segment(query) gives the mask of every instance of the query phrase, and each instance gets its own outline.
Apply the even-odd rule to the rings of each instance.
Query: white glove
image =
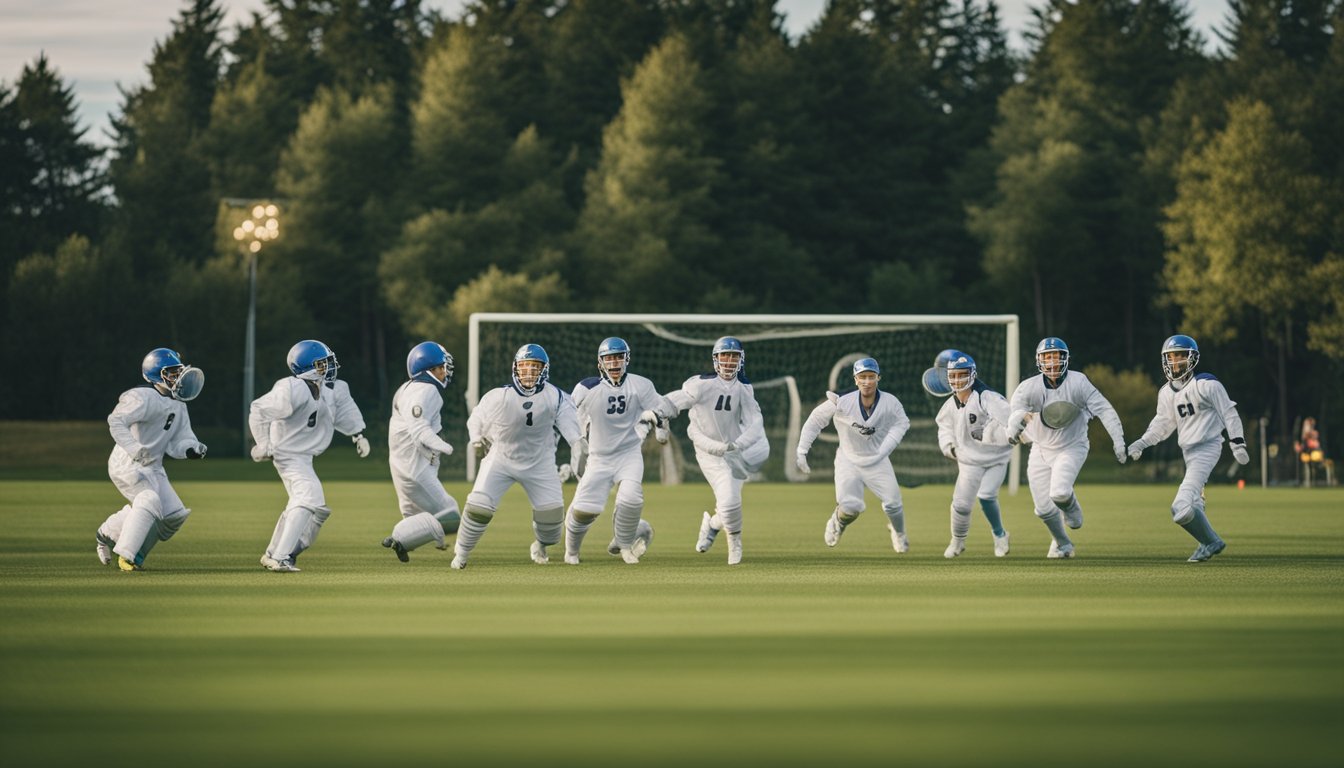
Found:
[[[206,445],[198,442],[194,446],[188,447],[185,451],[185,455],[187,459],[204,459],[208,450]]]
[[[945,457],[952,460],[956,460],[957,458],[955,446],[949,444],[942,447],[942,452]]]
[[[362,434],[355,435],[351,438],[356,450],[357,455],[361,458],[365,458],[369,455],[371,448],[370,444],[367,438]]]
[[[148,466],[154,463],[155,457],[152,451],[146,447],[141,447],[131,457],[134,462],[144,466]]]
[[[1030,421],[1033,414],[1028,412],[1016,423],[1009,426],[1006,433],[1008,445],[1017,445],[1021,440],[1021,435]]]
[[[258,444],[253,446],[251,453],[252,459],[256,462],[266,462],[272,459],[270,447]]]
[[[485,438],[480,439],[472,442],[471,445],[478,461],[484,459],[490,450],[491,444],[489,440]]]
[[[805,474],[810,474],[811,470],[808,464],[806,454],[802,453],[798,453],[796,456],[796,465],[799,471]]]
[[[1117,460],[1122,465],[1126,462],[1127,456],[1126,449],[1123,442],[1116,442],[1113,446],[1113,450]]]
[[[1244,466],[1248,464],[1250,460],[1249,453],[1244,443],[1231,443],[1231,450],[1235,460],[1240,465]]]
[[[1140,458],[1145,447],[1140,441],[1134,441],[1128,448],[1128,456],[1131,461],[1138,461]]]
[[[571,465],[568,463],[558,465],[557,470],[558,476],[561,483],[567,482],[574,477],[573,471]]]
[[[665,420],[660,419],[655,423],[655,440],[661,444],[668,444],[670,437],[670,433]]]
[[[724,454],[731,452],[737,451],[738,447],[735,443],[730,441],[725,445]]]

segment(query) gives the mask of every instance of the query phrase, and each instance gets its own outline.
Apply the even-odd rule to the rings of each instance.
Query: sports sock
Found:
[[[1211,545],[1220,538],[1213,529],[1205,513],[1203,505],[1197,505],[1195,509],[1193,520],[1181,526],[1200,543],[1206,545]]]
[[[905,534],[905,519],[902,505],[894,508],[883,508],[893,528],[898,533]]]
[[[998,499],[978,499],[983,513],[992,530],[993,536],[998,537],[1002,537],[1005,532],[1002,525],[1001,512]]]
[[[1045,524],[1058,546],[1062,546],[1072,543],[1067,533],[1061,512],[1056,508],[1051,510],[1044,515],[1039,516],[1042,522]]]

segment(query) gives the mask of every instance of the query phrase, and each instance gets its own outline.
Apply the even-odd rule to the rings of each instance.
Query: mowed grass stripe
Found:
[[[333,518],[295,575],[267,574],[256,563],[284,499],[277,483],[180,483],[193,515],[178,537],[157,547],[144,573],[120,574],[93,559],[92,530],[121,502],[108,483],[0,483],[0,608],[5,618],[0,648],[0,753],[6,764],[230,764],[252,760],[300,765],[485,763],[512,766],[523,760],[595,765],[1034,764],[1339,765],[1344,753],[1335,731],[1344,717],[1344,494],[1334,491],[1209,489],[1210,516],[1231,547],[1211,564],[1185,564],[1194,542],[1169,522],[1170,487],[1085,486],[1079,490],[1087,516],[1076,561],[1044,561],[1048,540],[1025,494],[1003,500],[1014,554],[996,560],[983,519],[975,518],[967,554],[946,562],[948,487],[906,490],[912,554],[895,556],[876,503],[832,551],[821,543],[821,528],[834,502],[828,485],[748,486],[745,565],[728,569],[721,546],[702,556],[691,549],[708,494],[703,486],[649,487],[646,514],[658,531],[648,557],[633,568],[605,555],[609,515],[587,537],[583,567],[536,566],[527,559],[530,517],[522,494],[512,493],[464,573],[448,570],[446,553],[421,549],[406,566],[377,544],[397,518],[390,487],[380,483],[327,483]]]

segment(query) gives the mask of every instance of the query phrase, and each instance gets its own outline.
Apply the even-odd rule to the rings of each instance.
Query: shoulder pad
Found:
[[[718,378],[718,374],[711,372],[709,373],[704,373],[699,375],[699,380],[708,380]]]
[[[849,387],[844,389],[838,390],[836,393],[838,397],[842,397],[858,392],[857,387]]]
[[[737,380],[743,384],[751,387],[751,381],[745,375],[738,373]]]
[[[972,388],[974,392],[981,393],[988,391],[988,386],[982,381],[977,378]]]
[[[581,386],[590,389],[594,389],[602,382],[602,378],[599,376],[594,376],[583,379],[576,387]]]
[[[1195,375],[1194,378],[1196,380],[1206,380],[1217,381],[1217,379],[1212,373],[1202,372]]]

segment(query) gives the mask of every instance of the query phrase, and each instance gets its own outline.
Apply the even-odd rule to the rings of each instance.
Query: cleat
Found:
[[[825,544],[829,547],[835,547],[844,531],[844,527],[839,520],[837,512],[833,512],[826,524],[823,539]]]
[[[580,559],[578,554],[572,554],[567,552],[564,557],[565,564],[570,565],[580,565]]]
[[[1075,554],[1075,547],[1071,542],[1060,547],[1053,539],[1047,554],[1047,559],[1064,559],[1073,558]]]
[[[887,526],[890,533],[894,551],[899,554],[907,553],[909,550],[908,536],[904,533],[898,533],[889,522]]]
[[[1213,545],[1200,545],[1191,556],[1187,562],[1201,562],[1206,561],[1225,550],[1226,546],[1225,542],[1218,538]]]
[[[1066,526],[1071,529],[1080,529],[1083,525],[1083,513],[1080,505],[1075,499],[1075,503],[1071,505],[1069,509],[1061,509]]]
[[[993,536],[994,548],[994,553],[996,557],[1003,557],[1009,554],[1010,549],[1009,544],[1009,532],[1005,530],[1003,536]]]
[[[637,558],[642,558],[651,545],[654,533],[653,527],[646,520],[640,520],[631,550]]]
[[[387,537],[382,541],[382,546],[392,549],[400,561],[404,563],[409,561],[409,556],[408,552],[403,545],[392,537]]]
[[[699,537],[695,548],[697,552],[703,553],[709,551],[718,534],[720,529],[716,529],[711,526],[711,515],[706,510],[703,514],[702,522],[699,531]]]
[[[126,572],[139,571],[144,570],[141,566],[132,561],[130,561],[123,557],[118,556],[117,564],[119,569]]]
[[[737,565],[741,563],[742,559],[742,555],[741,532],[736,534],[728,533],[728,554],[727,561],[728,565]]]
[[[622,548],[618,552],[626,564],[638,564],[640,561],[640,557],[631,549]]]
[[[112,557],[111,544],[105,542],[101,536],[96,536],[96,553],[99,560],[102,565],[107,565],[111,563]]]
[[[462,570],[466,568],[467,564],[467,557],[460,553],[456,553],[450,564],[450,567],[455,570]]]
[[[612,556],[620,556],[621,552],[621,548],[614,537],[608,544],[607,549],[608,554]]]
[[[546,550],[546,546],[539,541],[534,541],[530,548],[530,555],[533,562],[539,565],[545,565],[549,563],[549,557]]]
[[[300,569],[295,566],[292,559],[287,559],[278,561],[272,560],[273,565],[268,566],[268,570],[275,572],[300,572]]]
[[[273,570],[279,561],[275,560],[268,555],[263,555],[260,559],[260,563],[266,570]]]
[[[944,553],[944,557],[950,559],[955,558],[964,552],[965,548],[965,538],[953,537],[950,543]]]

